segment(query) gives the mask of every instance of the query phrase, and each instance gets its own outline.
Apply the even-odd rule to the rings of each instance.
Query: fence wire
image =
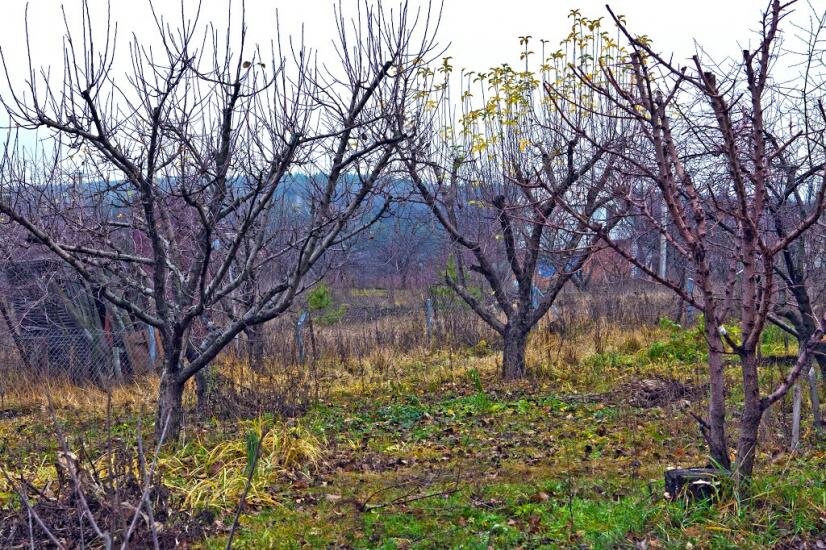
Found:
[[[98,293],[69,270],[54,260],[43,259],[9,263],[0,268],[0,337],[4,351],[0,358],[0,368],[7,376],[26,371],[39,376],[57,376],[79,381],[120,379],[151,369],[157,356],[157,336],[151,327],[136,321],[99,299]]]
[[[67,378],[74,381],[107,382],[126,380],[135,375],[153,371],[160,361],[161,344],[156,330],[104,302],[70,270],[53,260],[37,260],[2,264],[0,274],[0,376],[11,377],[25,373],[39,376]],[[225,353],[246,362],[285,365],[302,365],[323,359],[330,363],[358,361],[381,349],[403,354],[419,348],[497,346],[498,336],[456,296],[436,287],[422,290],[362,289],[335,289],[332,304],[323,310],[313,312],[300,302],[287,315],[238,336]],[[572,290],[563,294],[543,323],[543,330],[568,331],[576,322],[600,320],[621,325],[649,324],[675,311],[673,298],[649,285],[640,284],[595,288],[587,292]]]

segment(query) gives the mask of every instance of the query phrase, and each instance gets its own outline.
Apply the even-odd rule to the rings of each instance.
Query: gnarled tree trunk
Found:
[[[737,446],[737,462],[735,472],[735,479],[738,483],[751,477],[753,470],[758,439],[758,432],[764,410],[761,401],[758,379],[756,354],[752,352],[744,354],[741,358],[743,379],[744,401],[744,406]]]
[[[503,335],[502,376],[504,380],[513,380],[523,378],[526,372],[526,363],[525,359],[528,334],[529,330],[521,326],[507,327]]]
[[[179,383],[175,377],[170,375],[166,370],[162,376],[159,392],[155,423],[155,434],[156,440],[173,441],[178,438],[183,424],[183,398],[184,384]]]

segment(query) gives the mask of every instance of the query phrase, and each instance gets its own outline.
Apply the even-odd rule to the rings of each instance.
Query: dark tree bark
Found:
[[[244,330],[246,341],[246,351],[248,363],[253,370],[260,371],[264,368],[263,362],[264,356],[263,328],[260,324],[256,326],[248,327]]]
[[[523,325],[506,327],[503,336],[502,378],[506,380],[516,380],[524,377],[526,373],[526,361],[525,356],[528,336],[530,328]]]
[[[171,365],[167,363],[164,368],[161,380],[156,411],[155,426],[155,438],[159,441],[162,435],[169,441],[174,442],[180,434],[184,419],[183,400],[184,384],[179,383],[173,376],[169,376],[165,373],[174,372],[174,368],[170,369]]]

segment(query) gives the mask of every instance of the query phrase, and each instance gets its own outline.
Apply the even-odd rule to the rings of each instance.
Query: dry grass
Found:
[[[259,414],[277,403],[283,411],[300,411],[316,398],[325,399],[332,395],[388,387],[404,378],[417,377],[422,384],[433,385],[463,374],[467,357],[483,357],[492,364],[498,361],[498,338],[468,311],[436,322],[444,332],[452,325],[465,325],[462,340],[440,340],[428,343],[416,316],[390,317],[368,322],[355,322],[316,327],[316,353],[309,349],[306,364],[300,364],[290,358],[292,352],[286,349],[269,356],[261,368],[253,369],[236,349],[230,348],[214,363],[214,374],[218,384],[228,384],[240,395],[259,402]],[[557,314],[536,327],[529,340],[526,360],[537,374],[568,370],[595,354],[636,351],[657,337],[660,331],[655,325],[643,324],[630,331],[612,318],[618,314],[604,312],[595,321],[585,318],[600,297],[576,295],[567,297]],[[48,394],[56,411],[75,412],[98,418],[104,418],[109,397],[114,408],[125,413],[147,412],[153,409],[159,381],[156,374],[138,375],[125,384],[114,384],[108,388],[92,384],[80,385],[68,379],[18,376],[5,380],[0,391],[0,410],[27,410],[44,408]],[[631,298],[623,297],[619,302],[622,310],[635,307]],[[185,396],[185,403],[194,404],[194,389],[189,387]],[[654,310],[667,310],[668,303],[658,296],[661,303]],[[291,338],[280,338],[289,347]],[[572,379],[572,385],[583,381]]]
[[[244,490],[249,458],[248,435],[263,436],[261,458],[246,501],[255,512],[244,517],[246,547],[259,547],[265,539],[299,541],[306,530],[318,527],[322,541],[348,542],[353,532],[373,532],[372,521],[383,518],[382,538],[402,527],[392,522],[428,523],[422,532],[448,534],[461,530],[451,542],[476,533],[470,524],[463,530],[456,527],[465,514],[498,515],[496,521],[504,525],[520,507],[529,506],[550,533],[567,533],[565,526],[555,527],[560,509],[597,534],[609,521],[637,535],[710,544],[720,541],[701,529],[726,529],[731,540],[750,541],[745,534],[754,521],[779,522],[800,516],[810,522],[811,505],[793,500],[821,494],[817,488],[792,488],[785,478],[809,482],[813,463],[822,461],[823,451],[808,452],[805,459],[786,454],[788,402],[777,409],[761,442],[760,463],[770,475],[759,479],[760,498],[772,503],[748,516],[737,500],[725,501],[708,521],[649,498],[652,480],[660,478],[664,465],[699,465],[706,457],[694,423],[675,403],[636,406],[631,382],[647,379],[677,380],[700,390],[693,405],[702,414],[703,363],[653,359],[648,353],[655,342],[669,343],[668,327],[646,324],[627,327],[607,315],[591,320],[563,313],[537,328],[528,342],[529,379],[509,385],[498,382],[499,356],[494,339],[481,338],[470,345],[437,347],[417,346],[401,354],[389,343],[338,357],[320,354],[303,365],[271,358],[262,370],[252,370],[243,359],[227,353],[215,366],[216,398],[212,419],[191,417],[183,445],[162,452],[159,468],[177,508],[191,514],[209,508],[224,523]],[[61,418],[82,417],[79,433],[106,418],[107,390],[53,381],[45,387],[30,382],[5,396],[30,412],[0,425],[0,437],[13,445],[30,434],[14,432],[23,424],[49,423],[42,406],[46,387]],[[455,465],[473,478],[453,500],[428,499],[410,513],[395,509],[353,521],[348,498],[364,496],[415,476],[416,480]],[[158,380],[149,375],[110,392],[114,410],[131,419],[139,412],[150,415]],[[53,455],[33,452],[13,466],[39,487],[48,487],[55,475]],[[277,399],[321,403],[298,421],[273,413],[281,409]],[[11,497],[11,489],[0,476],[0,505]],[[364,339],[367,326],[337,328]],[[731,368],[732,402],[739,400],[736,370]],[[92,457],[97,475],[104,475],[102,456]],[[540,486],[553,505],[532,498]],[[318,327],[318,333],[333,339],[331,327]],[[188,389],[186,404],[194,408],[194,394]],[[117,435],[126,439],[135,435],[127,429]],[[588,302],[578,304],[588,316]]]
[[[192,510],[204,508],[227,512],[236,506],[247,482],[247,468],[251,458],[246,441],[241,435],[247,433],[254,434],[261,447],[259,459],[246,501],[252,507],[276,506],[278,502],[274,487],[287,476],[303,475],[308,476],[317,468],[323,452],[323,442],[303,427],[272,422],[262,418],[238,424],[239,437],[224,440],[216,443],[214,438],[195,437],[173,454],[162,458],[159,465],[167,486],[183,497],[183,507]]]
[[[7,410],[27,410],[40,408],[45,409],[49,398],[56,411],[69,411],[82,412],[96,417],[105,416],[109,397],[118,409],[125,412],[140,411],[152,406],[158,392],[159,380],[153,373],[136,377],[124,384],[114,384],[109,388],[91,384],[79,384],[68,379],[19,376],[5,382],[0,403],[0,408]]]

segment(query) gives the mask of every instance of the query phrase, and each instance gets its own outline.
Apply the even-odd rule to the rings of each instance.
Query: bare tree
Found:
[[[692,69],[677,67],[654,51],[646,38],[632,35],[619,17],[613,17],[629,45],[633,79],[617,78],[611,67],[602,66],[606,86],[582,74],[581,82],[619,106],[627,119],[634,122],[635,146],[614,152],[622,159],[623,169],[633,176],[613,190],[625,213],[643,217],[667,240],[670,250],[684,258],[696,282],[697,293],[689,292],[681,282],[642,263],[619,244],[619,235],[593,226],[609,244],[649,276],[663,284],[704,313],[704,332],[708,343],[710,401],[708,419],[698,418],[715,463],[729,469],[732,465],[726,428],[725,382],[723,357],[727,346],[739,357],[745,396],[736,451],[736,474],[743,480],[752,474],[760,420],[767,409],[786,394],[824,332],[820,323],[802,348],[796,365],[778,386],[763,395],[759,389],[758,366],[760,337],[777,298],[775,271],[778,258],[815,224],[824,208],[824,174],[821,163],[816,161],[812,179],[789,178],[775,166],[779,157],[800,142],[819,152],[822,128],[788,115],[788,104],[780,99],[777,80],[771,73],[777,68],[779,29],[789,7],[773,0],[763,14],[757,47],[742,52],[742,59],[729,67],[711,66],[695,55]],[[810,197],[805,215],[787,218],[783,230],[778,232],[773,217],[777,194],[787,196],[800,192]],[[739,324],[739,336],[730,335],[723,325],[732,315]],[[652,198],[667,205],[667,220],[651,209]],[[771,145],[768,134],[782,126],[788,129]]]
[[[786,119],[795,118],[806,139],[789,140],[785,119],[770,120],[765,129],[767,146],[772,153],[772,168],[778,175],[779,184],[770,188],[768,197],[774,229],[778,237],[783,237],[797,224],[808,218],[817,207],[814,194],[823,175],[824,160],[818,127],[817,105],[812,98],[822,95],[826,76],[824,64],[818,61],[823,47],[823,32],[826,27],[826,11],[816,12],[810,4],[809,23],[807,27],[798,26],[796,34],[801,38],[790,46],[784,46],[784,57],[800,61],[788,64],[800,70],[800,76],[779,91],[778,96],[786,105]],[[823,254],[824,238],[821,219],[817,226],[784,248],[775,269],[780,285],[780,297],[768,319],[797,339],[799,347],[803,347],[817,328],[818,320],[814,305],[821,303],[824,291]],[[807,368],[814,425],[816,430],[822,429],[816,370]],[[799,433],[801,390],[794,393],[794,409],[797,413],[793,421],[792,447],[796,446],[796,437]],[[814,356],[820,367],[822,378],[826,382],[826,345],[820,343]]]
[[[244,12],[230,8],[225,32],[201,20],[200,11],[171,22],[152,8],[157,30],[156,42],[135,35],[128,44],[129,71],[122,75],[116,56],[117,28],[109,19],[102,33],[94,33],[90,5],[83,1],[79,31],[67,19],[62,83],[30,62],[27,79],[19,81],[4,62],[10,93],[2,99],[11,119],[23,129],[37,129],[50,146],[48,154],[10,146],[4,159],[0,211],[28,232],[32,241],[64,261],[98,289],[101,297],[159,332],[164,351],[155,432],[168,416],[168,439],[174,440],[181,429],[183,385],[210,364],[240,332],[284,314],[298,294],[316,279],[326,250],[339,246],[370,225],[382,209],[378,198],[397,146],[409,137],[396,123],[406,110],[409,83],[432,50],[437,17],[429,12],[389,11],[365,1],[353,22],[336,12],[338,30],[336,66],[318,65],[313,51],[278,36],[268,55],[247,43]]]
[[[605,193],[600,192],[614,175],[614,159],[605,146],[620,136],[615,122],[594,116],[602,107],[596,94],[583,95],[573,87],[571,64],[585,70],[600,58],[618,60],[615,49],[605,44],[598,23],[574,14],[572,30],[561,51],[547,51],[543,40],[539,73],[531,71],[530,37],[521,37],[524,71],[504,65],[483,73],[465,73],[458,107],[452,103],[448,83],[452,68],[448,57],[437,72],[423,73],[419,93],[422,107],[417,121],[423,137],[405,150],[408,173],[420,194],[452,242],[456,269],[445,272],[445,282],[490,326],[500,334],[503,340],[502,375],[507,380],[524,377],[526,344],[530,330],[547,313],[568,281],[580,270],[597,245],[590,223],[597,223],[604,212]],[[595,103],[570,102],[574,110],[564,114],[544,94],[552,84],[568,95]],[[580,139],[585,126],[600,137],[594,141]],[[562,199],[576,210],[581,219],[559,206]],[[469,271],[477,274],[483,286],[478,286]],[[576,121],[576,128],[566,124],[566,119]]]

